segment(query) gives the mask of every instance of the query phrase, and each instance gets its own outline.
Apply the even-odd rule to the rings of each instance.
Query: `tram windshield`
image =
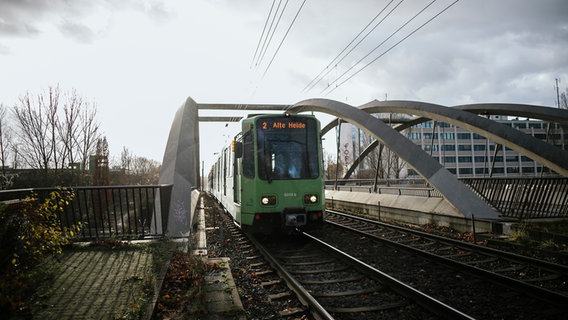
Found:
[[[270,182],[274,180],[297,179],[304,179],[317,178],[319,174],[318,163],[318,139],[317,124],[315,120],[310,118],[292,117],[276,117],[272,118],[262,118],[257,121],[257,135],[258,165],[259,177]]]

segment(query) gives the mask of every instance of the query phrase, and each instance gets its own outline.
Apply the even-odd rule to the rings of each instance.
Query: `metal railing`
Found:
[[[112,238],[123,240],[128,239],[140,239],[154,237],[160,237],[164,235],[168,216],[172,185],[147,185],[143,186],[86,186],[66,188],[74,193],[74,198],[66,208],[60,219],[62,226],[68,228],[81,222],[81,229],[75,239],[79,241]],[[0,201],[22,201],[33,192],[41,199],[53,191],[60,190],[56,188],[40,188],[36,189],[5,190],[0,192]]]
[[[424,197],[432,197],[443,198],[442,194],[437,190],[427,184],[425,180],[415,179],[404,180],[400,179],[396,180],[379,180],[375,186],[375,179],[352,179],[348,180],[329,180],[325,181],[326,189],[331,190],[355,192],[361,192],[383,194],[387,194]]]
[[[465,178],[461,179],[464,183],[468,185],[487,202],[507,217],[518,219],[559,218],[564,218],[568,217],[568,178],[550,178]]]
[[[461,181],[467,185],[476,193],[505,217],[516,219],[568,218],[568,178],[555,178],[551,177],[535,178],[524,178],[460,178]],[[379,181],[379,185],[374,185],[374,180],[354,180],[326,181],[326,189],[331,190],[385,194],[430,197],[444,197],[441,193],[427,184],[424,180],[409,180]]]

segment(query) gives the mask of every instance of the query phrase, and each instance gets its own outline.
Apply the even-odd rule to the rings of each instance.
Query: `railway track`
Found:
[[[567,312],[564,277],[561,265],[558,270],[535,259],[527,259],[535,264],[522,268],[519,261],[506,263],[499,260],[502,255],[508,259],[519,257],[482,247],[401,228],[346,216],[330,213],[323,230],[295,237],[250,237],[234,226],[230,217],[222,214],[214,221],[226,220],[218,228],[226,242],[234,246],[237,257],[232,256],[230,261],[245,260],[232,271],[235,278],[241,278],[238,274],[246,271],[245,281],[255,281],[255,294],[239,289],[246,308],[255,315],[254,308],[265,310],[271,307],[275,310],[271,318],[315,319],[411,319],[470,318],[485,319],[564,319]],[[522,282],[506,275],[516,270],[521,273]],[[551,279],[560,279],[556,286],[542,287]],[[259,307],[257,301],[267,299],[270,305]],[[543,269],[539,271],[523,273],[524,268],[528,270]],[[533,279],[527,276],[541,274]],[[259,294],[265,298],[253,298]]]
[[[308,319],[308,312],[305,306],[288,287],[286,282],[280,277],[259,252],[248,235],[235,225],[231,217],[225,213],[221,206],[211,199],[207,199],[206,217],[208,253],[214,256],[229,256],[232,274],[248,318],[253,319]]]
[[[331,211],[328,215],[328,222],[322,232],[317,233],[318,237],[345,251],[352,252],[361,259],[374,266],[391,270],[396,277],[413,283],[459,309],[480,318],[495,317],[511,318],[512,315],[518,314],[515,318],[529,318],[537,316],[554,319],[563,319],[568,311],[568,268],[565,266],[434,235],[351,216]],[[408,270],[402,270],[401,266],[411,264]],[[449,279],[445,283],[440,279]],[[463,287],[470,287],[469,291]]]
[[[260,238],[247,235],[235,226],[228,215],[217,213],[213,219],[215,225],[209,228],[219,234],[223,246],[233,245],[231,261],[232,272],[238,286],[248,286],[239,280],[241,271],[246,268],[247,277],[246,282],[255,282],[258,289],[254,294],[263,296],[256,300],[268,300],[269,304],[264,309],[271,308],[275,310],[270,317],[302,319],[375,319],[379,318],[406,319],[470,319],[472,318],[434,299],[343,253],[308,235],[301,236]],[[239,289],[246,309],[248,300],[255,300],[246,293],[244,289]],[[237,266],[232,264],[238,260],[246,262]]]
[[[473,318],[407,285],[341,251],[334,248],[308,234],[303,233],[296,238],[287,237],[287,241],[279,241],[253,240],[257,248],[309,308],[316,319],[472,319]]]

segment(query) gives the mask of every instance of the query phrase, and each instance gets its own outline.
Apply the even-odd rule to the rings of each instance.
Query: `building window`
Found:
[[[467,140],[471,139],[471,134],[469,133],[457,133],[457,139],[462,140]]]
[[[519,168],[517,167],[508,167],[507,169],[507,173],[514,174],[518,174],[519,172]]]
[[[460,175],[471,175],[473,173],[473,169],[471,168],[460,168],[459,171]]]
[[[432,133],[424,133],[423,136],[425,140],[432,140],[432,137],[434,137],[434,139],[438,139],[438,134],[436,133],[435,132],[433,136]]]
[[[438,151],[439,149],[438,145],[437,144],[431,145],[432,144],[428,144],[424,146],[424,150],[427,151]]]
[[[475,174],[479,175],[488,174],[489,174],[489,169],[487,168],[475,168]]]
[[[534,167],[522,167],[522,173],[534,173]]]
[[[530,158],[526,156],[521,156],[521,161],[524,162],[532,162],[534,161]]]
[[[473,135],[473,139],[480,140],[480,139],[484,139],[486,138],[478,134],[474,133]]]
[[[475,146],[474,144],[473,150],[476,151],[485,151],[486,149],[486,145],[480,144],[476,144]]]
[[[468,156],[459,156],[458,158],[458,162],[461,163],[471,163],[472,161],[472,157]]]
[[[454,157],[444,157],[444,163],[454,163],[456,162],[456,158]]]
[[[465,145],[461,144],[463,145],[458,145],[458,151],[470,151],[472,150],[472,146],[470,145]]]
[[[496,167],[498,168],[494,168],[493,173],[496,174],[503,174],[504,172],[504,168],[502,167]]]

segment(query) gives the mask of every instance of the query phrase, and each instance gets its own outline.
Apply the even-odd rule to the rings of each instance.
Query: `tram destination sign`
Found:
[[[264,130],[270,130],[293,129],[306,129],[307,126],[305,122],[300,121],[296,119],[291,119],[290,121],[286,121],[286,119],[263,119],[262,123],[261,124],[261,128]]]

